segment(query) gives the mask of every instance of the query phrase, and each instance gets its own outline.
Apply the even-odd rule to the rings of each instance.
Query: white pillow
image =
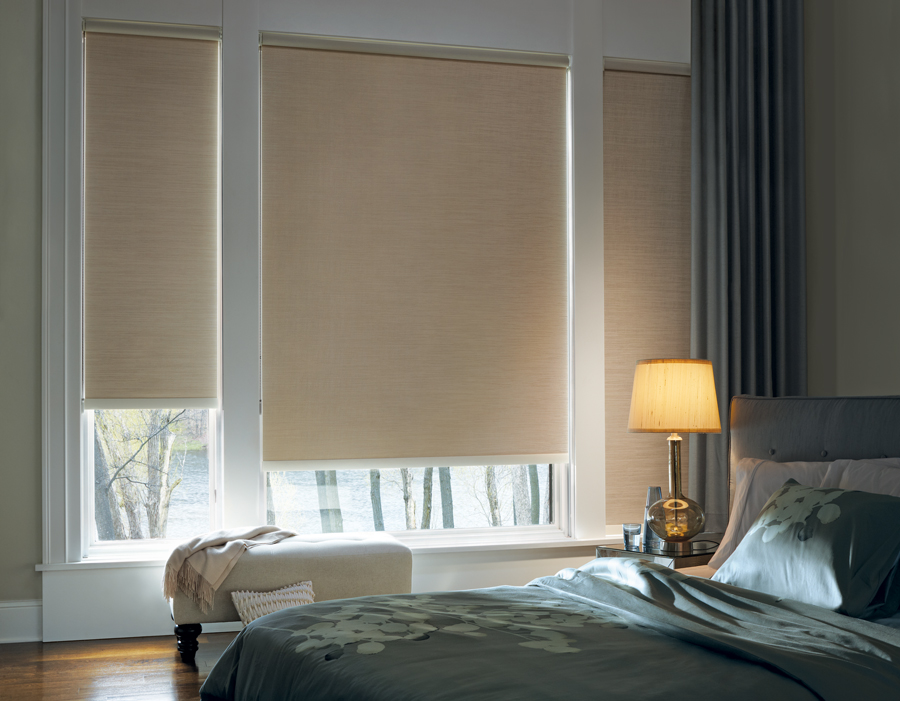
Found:
[[[830,465],[821,485],[824,488],[838,488],[848,490],[855,490],[900,497],[900,458],[883,458],[881,459],[847,460],[837,460]]]
[[[735,467],[735,488],[732,508],[727,528],[719,546],[709,563],[710,567],[718,569],[734,551],[756,519],[768,499],[791,478],[806,486],[820,488],[831,462],[791,462],[781,463],[744,457]]]
[[[243,624],[246,625],[257,618],[276,611],[300,605],[314,603],[314,594],[311,581],[305,581],[296,584],[290,585],[274,591],[266,592],[236,591],[231,593],[232,600]]]

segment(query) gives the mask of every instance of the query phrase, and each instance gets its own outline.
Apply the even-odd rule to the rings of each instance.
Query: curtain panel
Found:
[[[770,396],[804,395],[807,388],[804,170],[803,27],[803,0],[692,0],[692,297],[691,356],[710,359],[714,366],[723,433],[691,436],[690,479],[692,495],[707,512],[707,531],[724,531],[728,515],[727,433],[730,398],[739,394]]]

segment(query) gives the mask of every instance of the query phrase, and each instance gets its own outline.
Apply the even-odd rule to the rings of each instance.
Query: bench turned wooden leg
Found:
[[[174,630],[177,642],[177,648],[181,655],[182,661],[187,664],[194,665],[195,661],[195,656],[199,646],[197,638],[202,633],[202,626],[199,624],[185,624],[183,625],[176,625]]]

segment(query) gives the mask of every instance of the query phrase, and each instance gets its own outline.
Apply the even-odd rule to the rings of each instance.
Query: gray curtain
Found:
[[[727,523],[728,497],[727,432],[730,397],[739,394],[770,396],[806,394],[805,213],[804,200],[803,0],[692,0],[692,312],[691,355],[713,361],[723,433],[692,436],[690,455],[690,492],[707,512],[707,531],[722,531]]]

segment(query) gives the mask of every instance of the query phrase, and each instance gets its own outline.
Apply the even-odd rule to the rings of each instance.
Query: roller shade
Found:
[[[690,228],[691,138],[691,88],[689,76],[605,70],[604,76],[604,282],[606,410],[606,494],[607,524],[640,521],[649,485],[667,488],[668,477],[665,440],[657,435],[627,433],[636,361],[648,358],[686,358],[690,356],[691,236]],[[687,462],[688,441],[683,441],[683,461]]]
[[[216,406],[218,391],[218,42],[205,40],[85,31],[84,182],[84,376],[86,408],[112,408],[166,406]]]
[[[478,456],[472,464],[522,462],[537,454],[565,461],[568,443],[567,342],[566,74],[565,68],[262,46],[262,307],[263,429],[264,461],[341,461],[405,458],[416,464],[466,464],[466,456]]]

